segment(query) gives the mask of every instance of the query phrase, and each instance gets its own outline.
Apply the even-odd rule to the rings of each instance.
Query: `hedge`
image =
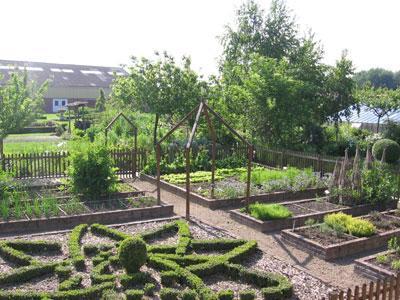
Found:
[[[44,275],[53,273],[58,263],[48,263],[50,264],[32,265],[18,268],[9,273],[0,275],[0,284],[11,284],[20,283],[31,280],[36,277],[39,277]]]
[[[62,248],[61,244],[55,242],[43,241],[38,241],[18,240],[14,240],[10,241],[5,242],[8,246],[20,251],[23,251],[37,253],[41,253],[51,251],[62,251]]]
[[[93,234],[96,234],[105,236],[117,241],[121,241],[128,238],[131,238],[132,236],[128,234],[126,234],[120,231],[112,229],[104,225],[98,224],[97,223],[91,225],[90,229]]]
[[[73,261],[73,263],[78,270],[81,270],[85,268],[85,258],[81,250],[81,240],[83,236],[87,231],[88,229],[88,225],[86,224],[82,224],[75,227],[70,234],[69,239],[68,246],[69,250],[69,254]]]
[[[82,275],[75,275],[66,280],[65,280],[59,284],[59,291],[67,291],[73,289],[78,289],[80,286],[83,279]]]
[[[29,265],[33,263],[38,263],[31,256],[27,255],[24,253],[11,247],[5,242],[1,242],[0,245],[0,254],[3,259],[7,261],[9,261],[16,264],[20,266],[25,266]]]

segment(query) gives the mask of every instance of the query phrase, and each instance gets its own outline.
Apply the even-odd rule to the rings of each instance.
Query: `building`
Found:
[[[99,95],[99,90],[103,89],[106,96],[111,92],[110,86],[115,76],[123,76],[127,75],[124,69],[119,67],[108,67],[49,63],[6,60],[0,60],[0,74],[3,74],[0,84],[5,82],[9,79],[10,74],[18,70],[22,71],[26,70],[28,74],[28,78],[35,81],[40,85],[48,79],[49,83],[48,89],[44,96],[44,111],[47,113],[56,113],[61,109],[65,108],[67,104],[79,101],[87,102],[89,107],[94,107],[96,99]]]
[[[400,110],[396,110],[383,117],[379,120],[379,131],[378,128],[378,118],[367,106],[361,105],[358,113],[356,109],[352,109],[350,118],[347,120],[343,119],[343,121],[347,121],[351,123],[352,127],[369,130],[369,131],[376,132],[378,131],[381,132],[385,129],[387,122],[392,121],[390,122],[400,123]]]

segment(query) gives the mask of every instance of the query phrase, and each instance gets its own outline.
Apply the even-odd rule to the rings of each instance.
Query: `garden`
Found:
[[[280,267],[273,270],[268,267],[268,263],[277,264],[258,250],[256,241],[235,239],[216,229],[202,224],[177,220],[175,221],[142,223],[134,225],[123,225],[116,228],[97,224],[79,224],[69,233],[42,234],[1,240],[0,247],[0,257],[4,261],[0,266],[0,299],[128,299],[159,298],[164,300],[177,299],[287,299],[293,296],[302,299],[311,295],[323,295],[326,285],[313,278],[304,279],[293,284],[287,275],[281,274],[282,270],[291,273],[290,276],[298,276],[300,271],[294,269],[289,271],[288,266],[280,262]]]

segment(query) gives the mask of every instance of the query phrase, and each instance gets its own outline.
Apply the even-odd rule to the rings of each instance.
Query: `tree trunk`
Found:
[[[157,141],[157,131],[159,120],[159,114],[157,113],[155,117],[155,121],[153,135],[153,142],[154,146],[156,145]]]
[[[382,117],[378,117],[377,127],[377,131],[375,132],[379,133],[380,122],[380,118]]]

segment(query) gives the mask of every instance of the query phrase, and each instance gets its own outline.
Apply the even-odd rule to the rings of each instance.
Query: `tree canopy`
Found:
[[[400,87],[400,71],[394,72],[380,68],[373,68],[368,70],[359,72],[354,75],[354,79],[358,86],[363,87],[369,84],[376,88],[382,87],[390,89],[395,89]]]
[[[34,119],[39,111],[41,110],[43,101],[43,95],[47,87],[47,81],[39,87],[31,81],[30,83],[26,72],[22,73],[12,73],[10,79],[2,86],[0,86],[0,156],[3,152],[3,139],[8,135],[30,124]]]

